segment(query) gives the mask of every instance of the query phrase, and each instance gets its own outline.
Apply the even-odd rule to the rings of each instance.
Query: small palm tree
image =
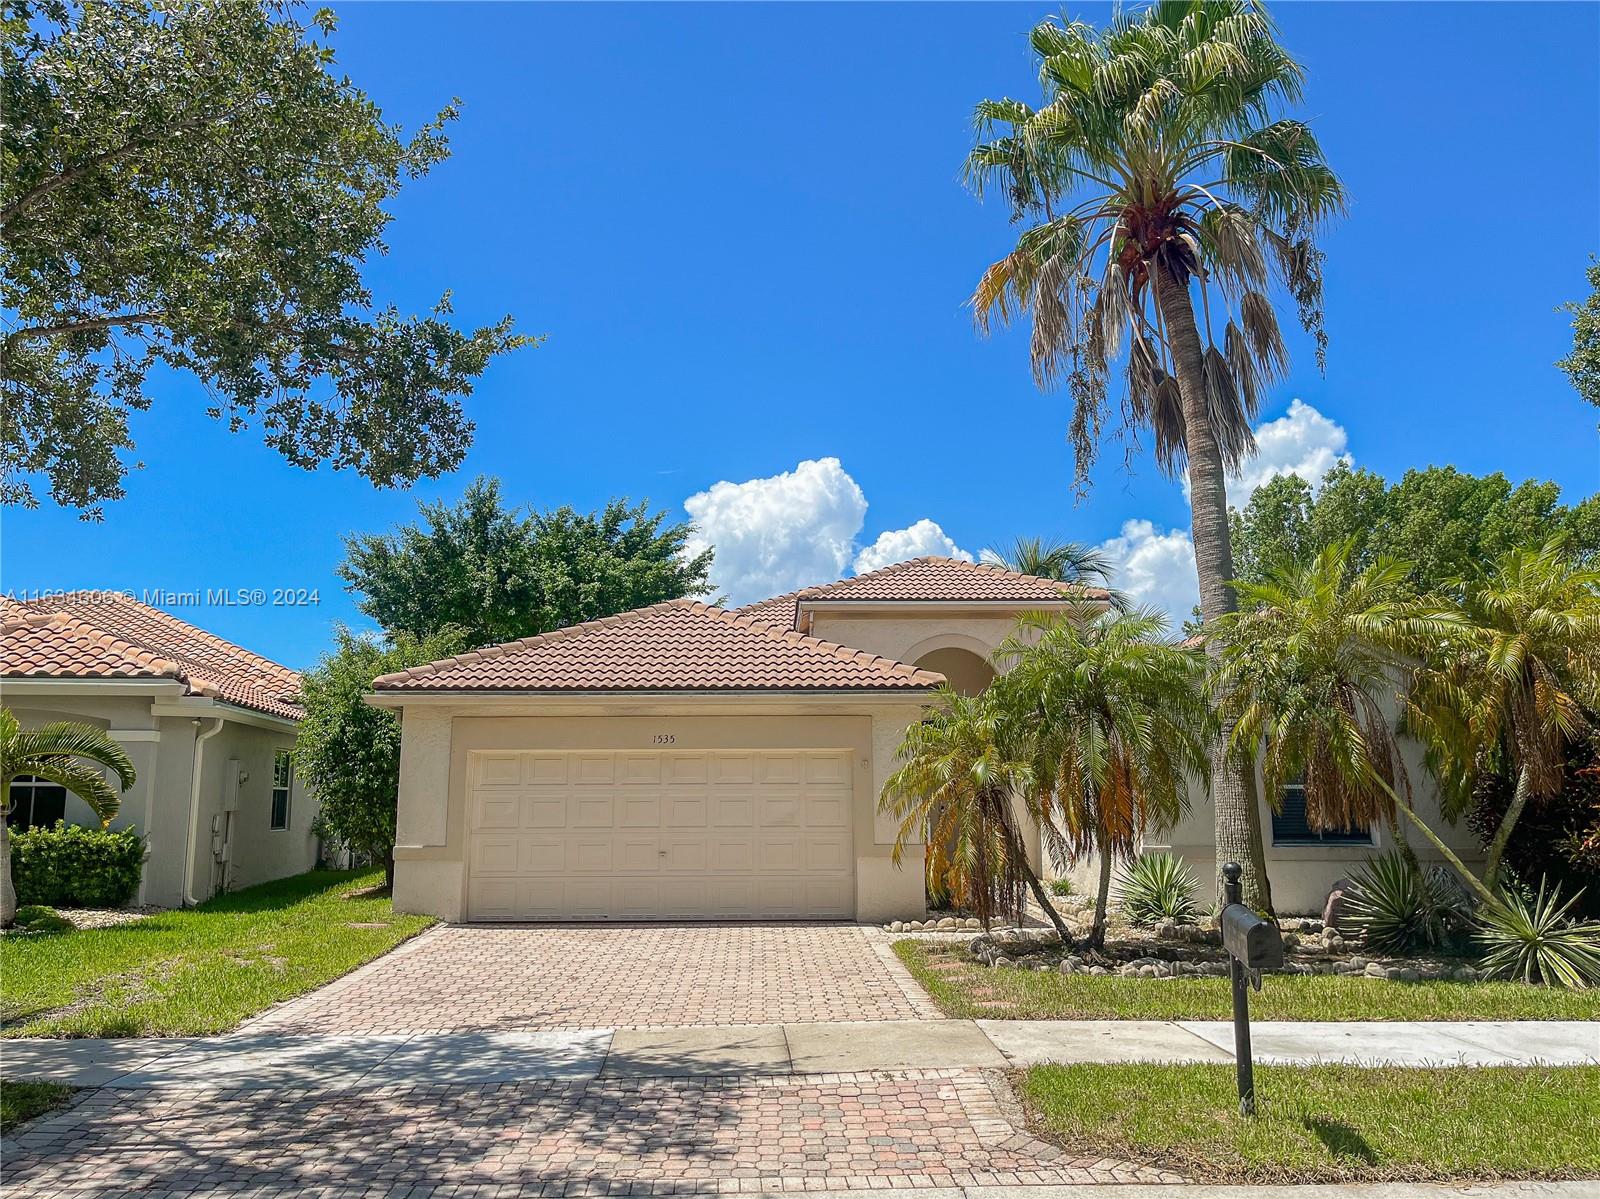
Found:
[[[1269,796],[1281,797],[1285,784],[1298,779],[1304,785],[1307,823],[1315,830],[1368,826],[1404,815],[1481,897],[1492,902],[1492,894],[1414,810],[1393,724],[1383,707],[1384,696],[1401,699],[1414,654],[1454,632],[1457,624],[1449,614],[1419,606],[1408,581],[1410,564],[1386,558],[1357,573],[1349,568],[1355,542],[1351,538],[1325,548],[1309,563],[1278,568],[1261,584],[1234,582],[1244,607],[1213,624],[1206,634],[1222,654],[1214,683],[1222,697],[1221,712],[1235,759],[1252,770],[1259,757]]]
[[[1038,109],[1015,99],[984,100],[975,112],[981,142],[969,154],[965,174],[977,193],[999,188],[1023,230],[1012,251],[985,271],[971,299],[980,329],[1031,316],[1033,374],[1043,389],[1066,381],[1076,406],[1069,427],[1080,489],[1086,487],[1108,412],[1109,378],[1121,358],[1126,425],[1151,436],[1157,464],[1172,474],[1187,470],[1202,617],[1208,623],[1235,607],[1225,476],[1255,449],[1250,424],[1263,393],[1288,367],[1274,296],[1291,301],[1322,355],[1322,260],[1314,237],[1345,208],[1344,192],[1308,126],[1277,111],[1300,100],[1304,70],[1277,42],[1271,19],[1253,0],[1171,0],[1116,15],[1107,29],[1047,19],[1030,33],[1045,96]],[[1253,778],[1213,747],[1218,858],[1244,864],[1246,901],[1270,907]]]
[[[12,813],[11,784],[18,776],[33,776],[58,784],[85,801],[105,827],[115,818],[120,806],[119,792],[89,762],[111,770],[124,791],[135,782],[135,771],[124,750],[99,727],[75,722],[55,722],[25,732],[10,709],[0,708],[0,927],[10,927],[16,918],[17,898],[12,881],[9,830],[4,820]]]
[[[1031,790],[1031,766],[1021,751],[1017,731],[990,697],[993,689],[971,698],[942,687],[926,719],[908,728],[898,754],[903,763],[887,780],[879,803],[882,810],[901,820],[891,855],[896,867],[902,864],[906,846],[925,843],[941,847],[947,864],[944,882],[953,895],[965,898],[987,928],[995,913],[1021,922],[1024,889],[1029,890],[1066,945],[1072,944],[1071,935],[1030,864],[1018,825],[1017,797]]]
[[[1492,890],[1498,883],[1507,842],[1528,803],[1559,791],[1568,747],[1593,726],[1593,713],[1600,711],[1600,568],[1577,566],[1558,537],[1539,547],[1509,551],[1482,579],[1457,585],[1446,598],[1445,611],[1452,619],[1452,633],[1429,657],[1412,690],[1408,723],[1427,743],[1448,802],[1459,810],[1469,804],[1475,775],[1485,767],[1504,766],[1514,780],[1514,795],[1488,846],[1484,879]]]
[[[1207,780],[1210,717],[1203,686],[1203,665],[1195,655],[1167,641],[1167,621],[1159,614],[1139,611],[1086,622],[1069,618],[1027,617],[995,656],[1012,667],[990,690],[1018,726],[1028,730],[1031,771],[1030,806],[1055,860],[1062,866],[1092,852],[1099,855],[1100,878],[1090,947],[1103,947],[1113,859],[1134,859],[1147,832],[1174,824],[1188,808],[1187,778]]]
[[[1120,610],[1127,610],[1128,597],[1110,586],[1115,568],[1113,561],[1099,548],[1076,542],[1018,536],[1007,550],[985,548],[979,557],[982,561],[1014,572],[1075,585],[1099,587],[1107,592],[1110,605]]]

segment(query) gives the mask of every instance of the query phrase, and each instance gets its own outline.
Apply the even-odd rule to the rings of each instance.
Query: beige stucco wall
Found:
[[[124,793],[113,828],[134,827],[146,840],[146,861],[137,902],[166,907],[180,907],[184,901],[184,872],[196,737],[214,724],[212,716],[173,715],[158,715],[157,710],[177,697],[173,694],[86,694],[80,689],[31,687],[8,687],[4,700],[25,728],[60,720],[85,721],[101,726],[124,748],[136,770],[136,784]],[[264,728],[225,718],[221,731],[206,741],[202,773],[200,825],[195,840],[193,889],[196,900],[208,898],[221,882],[221,869],[214,857],[210,833],[213,817],[223,809],[230,758],[251,776],[241,785],[231,844],[228,886],[240,887],[299,872],[315,866],[318,844],[309,831],[317,806],[295,778],[289,831],[269,830],[273,749],[293,746],[294,732],[289,728]],[[85,803],[69,794],[65,812],[68,822],[89,826],[99,823]],[[231,710],[214,706],[195,711],[224,712]]]
[[[458,921],[466,918],[467,768],[470,754],[482,750],[572,749],[619,750],[650,748],[658,736],[672,736],[674,749],[832,749],[849,751],[853,761],[853,839],[856,864],[855,905],[858,919],[873,921],[919,915],[924,907],[920,849],[915,846],[900,869],[889,860],[898,823],[878,811],[877,797],[894,764],[894,753],[906,726],[921,716],[922,698],[693,697],[609,698],[591,702],[533,697],[495,704],[411,702],[404,707],[395,896],[397,910],[427,913]]]

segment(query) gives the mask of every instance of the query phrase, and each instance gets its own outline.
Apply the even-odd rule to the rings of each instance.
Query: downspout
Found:
[[[195,852],[200,803],[204,757],[204,743],[221,730],[224,724],[224,717],[215,717],[213,727],[197,735],[194,744],[190,801],[187,836],[187,848],[184,863],[183,897],[185,905],[191,907],[196,906],[198,902],[192,894]],[[197,728],[200,722],[197,717],[194,722]]]

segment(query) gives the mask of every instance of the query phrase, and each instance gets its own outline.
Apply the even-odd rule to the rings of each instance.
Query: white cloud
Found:
[[[711,574],[713,594],[724,594],[735,605],[838,578],[846,572],[868,507],[864,494],[836,457],[801,462],[791,471],[738,483],[721,481],[683,502],[697,529],[686,550],[692,555],[712,546],[715,550]]]
[[[935,555],[973,561],[973,555],[957,546],[932,519],[924,518],[904,529],[887,531],[880,534],[873,544],[861,550],[855,559],[854,569],[857,574],[866,573],[896,563],[923,556]]]
[[[1344,428],[1298,398],[1292,401],[1287,413],[1279,419],[1264,423],[1255,430],[1258,452],[1243,464],[1239,472],[1229,478],[1227,487],[1230,504],[1242,508],[1255,490],[1279,475],[1294,474],[1306,480],[1314,489],[1318,488],[1324,475],[1338,462],[1351,462],[1350,455],[1346,451],[1348,436]]]
[[[1193,544],[1188,531],[1181,529],[1161,531],[1149,520],[1136,519],[1123,522],[1120,535],[1103,542],[1100,548],[1115,565],[1113,583],[1137,605],[1153,607],[1167,612],[1176,632],[1199,599]]]

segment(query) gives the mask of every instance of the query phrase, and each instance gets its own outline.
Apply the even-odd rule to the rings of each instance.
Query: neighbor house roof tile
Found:
[[[941,675],[763,623],[698,601],[677,600],[491,647],[376,679],[377,691],[503,691],[528,692],[926,690],[944,681]]]
[[[268,714],[299,720],[304,714],[297,702],[301,676],[288,668],[242,648],[123,593],[108,591],[78,591],[5,606],[0,644],[0,674],[15,678],[170,678],[184,684],[187,690]]]
[[[930,555],[829,584],[807,588],[754,603],[738,610],[741,614],[791,627],[797,625],[799,606],[807,602],[977,602],[1052,603],[1076,599],[1104,600],[1109,595],[1104,589],[1056,581],[1011,571],[999,566]]]

